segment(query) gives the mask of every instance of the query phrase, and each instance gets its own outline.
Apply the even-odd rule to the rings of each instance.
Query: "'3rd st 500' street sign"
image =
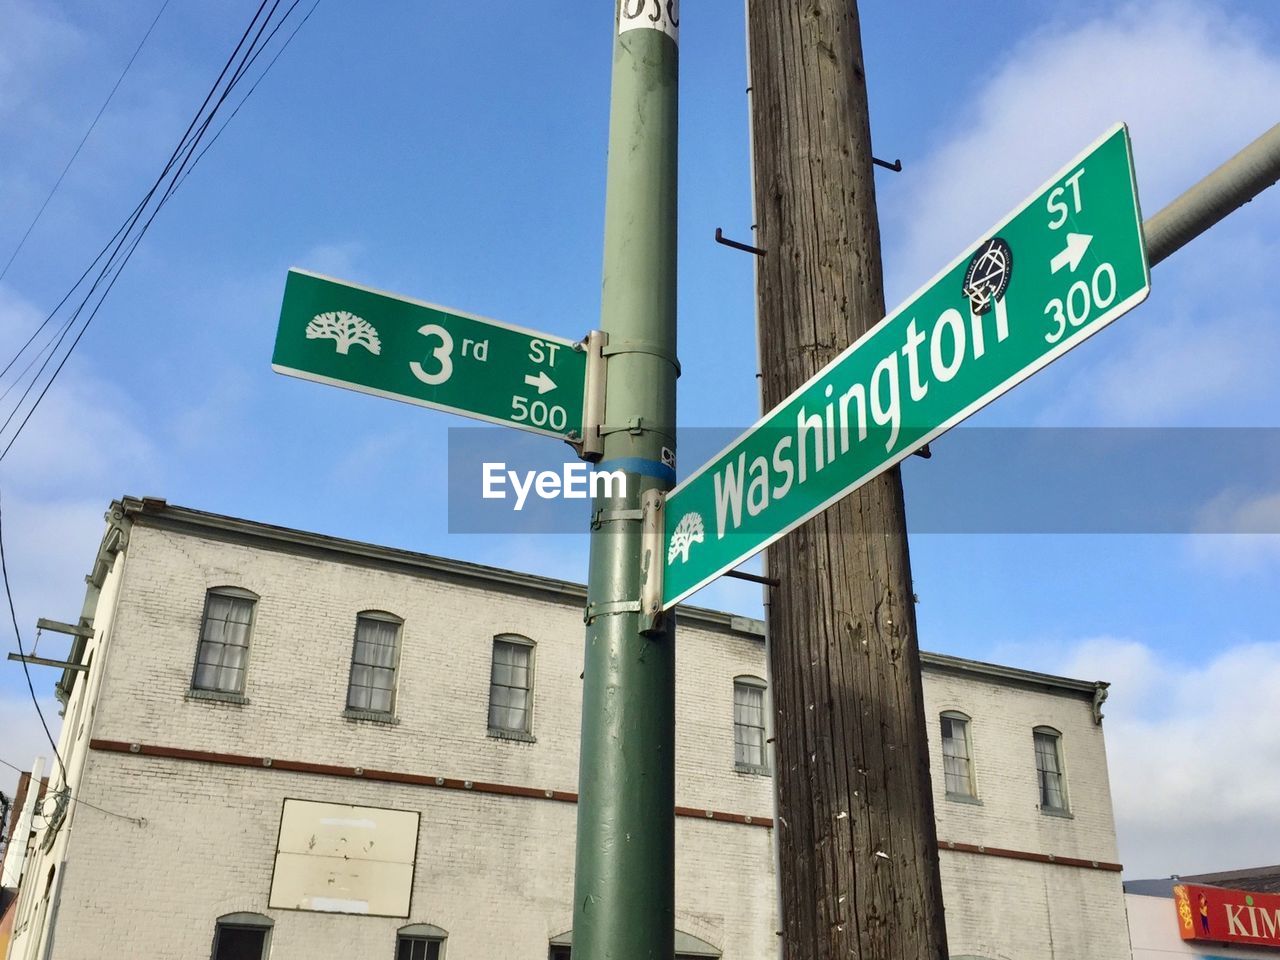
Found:
[[[579,343],[415,300],[404,298],[293,268],[288,273],[272,366],[279,373],[439,409],[562,439],[578,439],[583,427],[586,356]]]

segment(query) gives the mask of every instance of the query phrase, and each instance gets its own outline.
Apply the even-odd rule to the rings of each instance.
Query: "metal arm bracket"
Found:
[[[46,630],[88,639],[92,638],[94,634],[93,626],[75,625],[40,617],[37,621],[37,629],[42,631]]]

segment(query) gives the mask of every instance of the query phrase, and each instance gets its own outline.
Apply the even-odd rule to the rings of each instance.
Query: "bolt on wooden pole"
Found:
[[[900,475],[896,466],[768,548],[768,571],[780,584],[770,589],[768,628],[775,723],[776,785],[783,955],[791,960],[939,960],[947,955],[915,616]],[[747,0],[757,245],[769,251],[756,265],[763,408],[773,408],[885,315],[865,79],[857,7],[851,0]]]

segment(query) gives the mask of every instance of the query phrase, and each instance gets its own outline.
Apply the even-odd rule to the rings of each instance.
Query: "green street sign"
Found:
[[[1127,128],[1120,123],[1052,179],[904,303],[668,495],[664,509],[665,563],[661,597],[665,610],[751,556],[970,415],[1098,331],[1147,297],[1150,283]]]
[[[587,354],[575,342],[292,268],[288,273],[272,365],[276,372],[459,414],[563,439],[577,439],[582,433]]]

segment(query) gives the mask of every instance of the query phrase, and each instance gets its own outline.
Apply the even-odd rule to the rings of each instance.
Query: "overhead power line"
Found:
[[[69,171],[141,52],[171,0],[163,0],[161,6],[117,79],[42,203],[0,272],[0,281],[5,277]]]
[[[0,462],[8,455],[103,304],[152,223],[179,184],[256,89],[318,5],[317,0],[293,28],[215,134],[206,142],[208,131],[235,90],[250,75],[255,64],[293,14],[302,0],[293,0],[278,17],[283,0],[262,0],[250,21],[156,179],[129,215],[0,373],[0,382],[27,355],[27,363],[0,396],[0,445]],[[0,575],[20,656],[25,656],[5,555],[0,511]],[[66,784],[67,772],[31,680],[28,663],[22,663],[32,701]],[[24,386],[16,400],[4,403],[17,386]]]
[[[284,0],[262,0],[239,40],[156,179],[126,219],[19,350],[0,371],[0,381],[32,350],[34,355],[9,387],[23,386],[18,398],[6,405],[0,399],[0,462],[7,456],[83,336],[152,223],[184,178],[235,116],[320,3],[315,0],[302,17],[293,17],[302,0],[293,0],[280,12]],[[250,77],[257,62],[283,27],[291,22],[294,26],[211,139],[208,133],[236,89]],[[24,380],[39,357],[44,356],[28,380]]]
[[[80,804],[108,815],[134,823],[140,826],[145,825],[147,819],[138,817],[132,817],[111,811],[97,805],[73,796],[67,793],[67,801]],[[10,762],[0,758],[0,764],[21,774],[29,772]],[[38,785],[27,788],[38,790]]]
[[[5,557],[3,542],[2,509],[0,507],[0,574],[2,578],[9,611],[24,673],[32,701],[45,733],[61,771],[64,785],[67,781],[66,769],[54,738],[44,715],[34,688],[22,641],[21,632],[18,626]]]

